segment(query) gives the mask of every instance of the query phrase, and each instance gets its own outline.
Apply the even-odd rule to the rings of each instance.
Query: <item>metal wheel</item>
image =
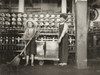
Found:
[[[42,66],[44,63],[43,59],[42,61],[41,59],[39,62],[39,66],[40,64]]]
[[[54,61],[54,65],[58,65],[58,61]]]

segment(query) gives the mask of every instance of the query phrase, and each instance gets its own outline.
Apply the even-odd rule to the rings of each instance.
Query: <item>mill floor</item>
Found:
[[[4,64],[1,63],[0,66],[0,75],[100,75],[100,60],[92,59],[93,60],[88,60],[88,67],[85,69],[78,69],[76,65],[72,63],[68,64],[67,66],[63,66],[55,65],[51,63],[45,62],[44,65],[41,66],[36,63],[35,62],[35,66],[31,67],[33,66],[27,65],[29,66],[20,65],[17,67],[12,67],[8,65]]]

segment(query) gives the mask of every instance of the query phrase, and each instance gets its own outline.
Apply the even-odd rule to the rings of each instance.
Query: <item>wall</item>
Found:
[[[37,9],[41,9],[38,11],[43,12],[60,12],[61,11],[61,7],[58,7],[57,3],[41,3],[43,4],[39,3],[34,3],[33,6],[33,9],[32,7],[31,5],[30,8],[32,8],[32,9],[27,9],[26,12],[28,12],[28,10],[32,10],[35,11]],[[24,6],[27,8],[29,6]]]

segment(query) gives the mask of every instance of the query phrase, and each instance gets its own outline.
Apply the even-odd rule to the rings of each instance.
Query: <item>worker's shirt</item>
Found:
[[[35,28],[27,28],[25,31],[24,36],[25,41],[26,40],[30,40],[31,38],[35,36],[36,30]]]

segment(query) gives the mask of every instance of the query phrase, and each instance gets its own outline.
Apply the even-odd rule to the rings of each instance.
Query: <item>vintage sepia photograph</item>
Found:
[[[0,0],[0,75],[100,75],[100,0]]]

